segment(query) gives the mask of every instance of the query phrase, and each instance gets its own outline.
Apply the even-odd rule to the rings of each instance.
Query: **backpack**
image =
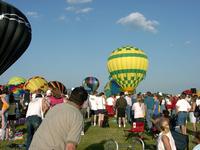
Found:
[[[200,106],[196,106],[194,113],[194,116],[198,118],[199,116],[200,118]]]

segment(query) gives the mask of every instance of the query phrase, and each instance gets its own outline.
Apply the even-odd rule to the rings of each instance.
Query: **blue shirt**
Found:
[[[144,100],[145,106],[146,104],[147,109],[153,110],[154,105],[154,101],[153,97],[147,96],[146,96]]]

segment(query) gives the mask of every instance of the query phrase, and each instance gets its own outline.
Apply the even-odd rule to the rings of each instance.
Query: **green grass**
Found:
[[[104,145],[106,141],[112,139],[119,143],[119,144],[124,146],[124,147],[130,144],[131,144],[131,139],[130,137],[127,141],[127,138],[124,133],[123,127],[121,128],[118,127],[116,121],[116,119],[112,118],[110,118],[109,123],[110,127],[108,128],[101,128],[97,126],[90,126],[90,124],[89,119],[86,123],[86,131],[84,136],[81,136],[81,141],[78,146],[78,150],[102,150],[104,149]],[[146,150],[147,149],[154,150],[156,145],[156,141],[149,135],[145,133],[143,133],[145,145]],[[6,141],[0,142],[0,150],[11,150],[14,148],[10,148],[7,146],[13,144],[11,143],[18,144],[23,144],[25,140],[24,139],[22,140],[10,141]],[[194,146],[193,141],[192,143],[193,138],[191,134],[190,137],[190,145],[189,143],[190,148],[188,149],[192,150],[192,149]],[[135,144],[136,146],[135,150],[140,150],[139,144]],[[188,123],[188,128],[190,131],[192,127],[190,123]],[[126,125],[128,126],[124,129],[130,129],[130,125]],[[20,126],[22,127],[17,127],[20,128],[25,128],[25,126]],[[198,129],[200,129],[200,125],[198,123]],[[122,148],[121,148],[122,150],[124,149]],[[126,149],[128,148],[123,148]]]

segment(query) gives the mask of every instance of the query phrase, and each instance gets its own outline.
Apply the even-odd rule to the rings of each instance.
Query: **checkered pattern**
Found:
[[[142,76],[143,77],[139,76],[134,76],[136,77],[130,76],[132,77],[128,78],[128,74],[126,77],[121,78],[120,75],[118,75],[117,80],[117,82],[121,85],[123,86],[121,87],[137,87],[140,82],[141,81],[145,78]]]
[[[133,50],[133,49],[137,51],[140,50],[139,48],[131,46],[125,46],[118,48],[111,53],[118,52],[119,52],[123,50]]]

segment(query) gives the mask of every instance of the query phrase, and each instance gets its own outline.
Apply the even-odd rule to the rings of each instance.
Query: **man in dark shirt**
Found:
[[[121,127],[121,122],[123,122],[123,126],[125,127],[126,126],[125,121],[125,114],[127,103],[126,99],[124,97],[124,92],[121,92],[120,94],[120,98],[117,99],[116,103],[116,107],[117,111],[118,121],[119,127]]]

